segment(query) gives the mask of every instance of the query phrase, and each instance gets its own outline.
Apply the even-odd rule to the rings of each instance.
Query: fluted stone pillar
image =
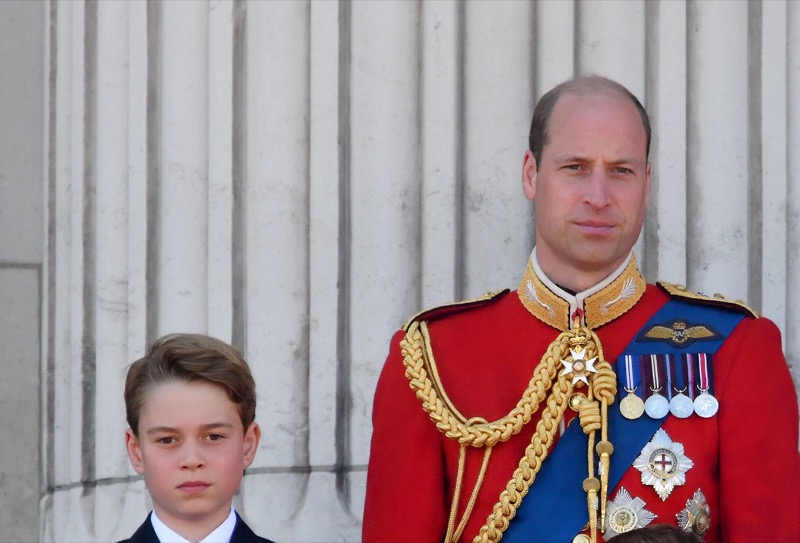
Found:
[[[255,530],[277,541],[359,541],[369,447],[372,393],[393,331],[422,307],[517,285],[534,238],[532,207],[521,194],[520,173],[532,107],[539,95],[573,73],[596,72],[621,80],[641,98],[653,116],[653,193],[646,230],[636,249],[648,278],[684,283],[690,288],[747,300],[782,327],[790,363],[797,380],[800,348],[800,127],[800,6],[793,2],[465,2],[138,1],[48,3],[45,215],[47,228],[42,283],[42,541],[107,541],[129,536],[151,507],[143,483],[128,465],[124,444],[125,421],[122,390],[126,367],[159,335],[177,331],[206,332],[236,345],[250,362],[257,384],[262,443],[234,503]]]

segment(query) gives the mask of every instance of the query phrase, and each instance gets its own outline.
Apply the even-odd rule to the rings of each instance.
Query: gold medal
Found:
[[[620,411],[623,416],[628,419],[633,420],[640,418],[644,412],[645,408],[644,402],[635,393],[635,389],[631,390],[626,388],[627,396],[620,401]]]
[[[644,412],[644,402],[636,393],[639,384],[638,373],[638,357],[634,359],[634,355],[623,355],[620,365],[623,388],[629,394],[619,402],[619,408],[622,415],[629,420],[634,420],[640,418]]]

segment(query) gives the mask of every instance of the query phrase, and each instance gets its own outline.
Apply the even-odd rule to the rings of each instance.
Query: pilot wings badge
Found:
[[[667,342],[672,346],[678,348],[684,348],[690,346],[696,341],[718,340],[722,337],[708,325],[702,324],[693,324],[683,320],[674,320],[664,325],[655,325],[642,333],[638,339],[640,341],[646,341]]]

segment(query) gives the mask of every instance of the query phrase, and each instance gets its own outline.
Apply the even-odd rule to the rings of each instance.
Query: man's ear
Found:
[[[261,431],[259,425],[254,421],[245,431],[243,444],[244,466],[246,468],[250,466],[254,460],[255,455],[257,450],[261,435]]]
[[[523,191],[527,199],[534,201],[535,197],[536,186],[537,166],[536,159],[532,151],[528,150],[524,155],[522,173],[522,181]]]
[[[130,462],[135,471],[140,475],[144,473],[144,463],[140,446],[139,441],[132,429],[128,428],[125,436],[126,446]]]

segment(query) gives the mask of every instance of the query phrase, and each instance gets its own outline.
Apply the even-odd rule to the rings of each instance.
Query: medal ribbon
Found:
[[[687,389],[688,395],[692,401],[695,397],[695,389],[694,391],[695,381],[694,362],[695,354],[685,354],[685,361],[687,373]]]
[[[626,391],[634,391],[638,386],[640,382],[639,369],[639,365],[633,363],[633,355],[624,355],[624,373],[623,377],[625,380],[625,387]]]
[[[659,368],[658,359],[657,355],[653,354],[654,355],[650,355],[650,368],[652,375],[652,384],[651,391],[653,395],[658,394],[661,388],[660,384],[659,373]]]
[[[671,399],[673,395],[672,392],[673,392],[672,383],[673,383],[672,374],[673,356],[668,354],[665,357],[665,364],[664,364],[666,375],[666,395],[667,399]]]
[[[698,360],[699,378],[700,382],[698,388],[701,393],[705,393],[709,391],[710,386],[709,363],[708,357],[706,353],[698,353]]]
[[[685,379],[685,370],[686,358],[692,355],[681,355],[677,357],[670,355],[670,358],[673,364],[674,372],[674,391],[677,395],[679,392],[687,393],[688,388]]]

